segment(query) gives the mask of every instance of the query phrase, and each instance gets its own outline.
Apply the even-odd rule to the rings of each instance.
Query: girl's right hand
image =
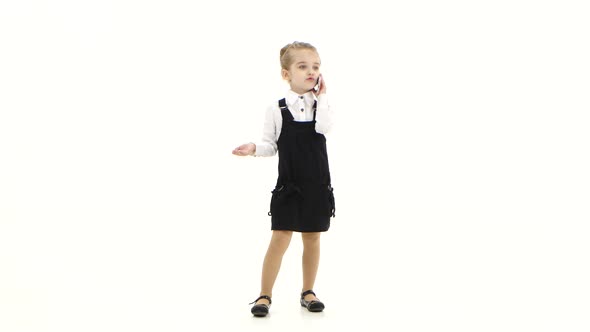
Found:
[[[246,156],[253,155],[256,151],[256,145],[253,143],[248,143],[239,146],[232,151],[232,154],[239,156]]]

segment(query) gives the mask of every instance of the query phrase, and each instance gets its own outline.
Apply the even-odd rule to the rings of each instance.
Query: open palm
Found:
[[[232,151],[232,154],[239,156],[246,156],[253,155],[256,149],[256,148],[255,144],[251,143],[246,143],[248,144],[243,144],[236,148]]]

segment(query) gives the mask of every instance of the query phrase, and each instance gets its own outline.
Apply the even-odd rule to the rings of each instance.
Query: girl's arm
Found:
[[[281,113],[277,105],[273,105],[268,107],[265,115],[265,119],[263,127],[263,132],[261,141],[256,144],[255,156],[265,157],[274,156],[277,152],[277,134],[276,121],[275,117]]]
[[[334,121],[334,116],[333,111],[330,107],[328,103],[328,99],[326,94],[318,95],[318,103],[316,113],[316,120],[315,129],[317,133],[323,134],[327,134],[332,128]]]
[[[316,113],[316,122],[315,129],[317,133],[324,134],[328,133],[331,129],[333,125],[334,119],[333,112],[328,103],[328,99],[326,94],[327,88],[322,75],[320,78],[320,83],[318,91],[313,93],[317,95],[318,103]]]

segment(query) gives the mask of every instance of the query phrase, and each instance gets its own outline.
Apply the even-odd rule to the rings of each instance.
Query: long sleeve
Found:
[[[274,156],[277,152],[277,132],[275,116],[276,116],[277,110],[274,106],[269,106],[266,111],[264,123],[263,128],[262,138],[260,142],[255,142],[256,148],[255,156],[260,157],[267,157]]]
[[[316,113],[316,122],[315,129],[317,133],[324,134],[328,133],[331,129],[333,125],[334,121],[334,115],[328,103],[328,99],[326,94],[322,94],[318,97],[318,101]]]

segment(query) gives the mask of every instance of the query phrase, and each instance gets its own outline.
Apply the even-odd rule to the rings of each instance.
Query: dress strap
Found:
[[[279,101],[279,107],[281,110],[286,109],[284,110],[288,110],[286,103],[286,99],[284,98],[280,100]]]
[[[279,99],[278,105],[279,103],[279,108],[280,108],[283,120],[287,121],[291,121],[294,120],[294,119],[291,113],[286,104],[286,99],[284,98],[280,100]]]

